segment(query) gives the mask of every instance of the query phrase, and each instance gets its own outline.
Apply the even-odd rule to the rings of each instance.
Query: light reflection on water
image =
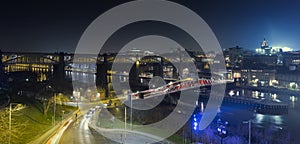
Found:
[[[288,114],[278,115],[260,114],[244,108],[244,109],[234,105],[235,104],[222,105],[222,113],[221,115],[226,119],[228,119],[235,123],[241,123],[240,119],[247,120],[251,119],[254,126],[259,127],[266,127],[272,125],[276,127],[277,128],[284,128],[295,129],[300,127],[299,123],[300,117],[299,118],[300,112],[299,105],[298,96],[288,95],[289,94],[273,93],[268,93],[242,89],[244,90],[237,90],[233,91],[235,95],[239,94],[239,96],[254,97],[252,98],[263,99],[267,99],[279,102],[283,102],[289,104],[289,110]],[[237,114],[240,117],[236,118]]]
[[[273,124],[272,123],[279,126],[283,125],[283,119],[281,115],[267,115],[259,114],[255,114],[255,118],[252,122],[258,125],[262,125],[261,126],[265,124],[265,123],[269,123]]]
[[[92,73],[75,72],[68,71],[66,71],[66,78],[71,80],[74,81],[80,82],[82,83],[86,83],[90,84],[91,83],[95,83],[96,79],[96,75]]]
[[[262,124],[263,118],[264,120],[264,115],[262,114],[256,114],[256,118],[255,119],[256,123],[261,124]]]

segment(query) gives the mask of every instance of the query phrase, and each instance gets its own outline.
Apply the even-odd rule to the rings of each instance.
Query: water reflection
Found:
[[[96,75],[94,73],[90,73],[76,72],[66,71],[66,77],[67,79],[71,79],[73,81],[77,81],[77,82],[90,84],[95,83],[96,79]]]
[[[253,123],[257,123],[255,124],[262,126],[266,125],[273,124],[277,126],[281,126],[283,123],[283,119],[281,115],[270,115],[256,114],[255,116],[255,120],[254,118]]]
[[[296,103],[298,99],[298,98],[294,96],[290,96],[290,105],[292,109],[295,109]]]
[[[255,121],[253,122],[256,122],[258,124],[262,124],[264,117],[264,115],[262,114],[256,114]]]
[[[223,104],[222,107],[222,111],[221,115],[233,121],[230,123],[234,122],[240,123],[240,120],[236,120],[236,115],[240,115],[239,119],[243,119],[246,120],[246,117],[250,118],[252,121],[254,125],[252,126],[257,127],[267,127],[273,124],[276,128],[283,129],[281,128],[295,129],[295,125],[296,126],[300,125],[298,123],[300,119],[299,117],[297,117],[300,113],[300,112],[297,106],[299,105],[298,96],[272,92],[272,93],[256,91],[256,90],[239,89],[237,90],[230,90],[229,92],[236,96],[237,95],[246,97],[250,97],[258,99],[268,99],[274,101],[281,102],[289,104],[289,110],[288,114],[280,115],[260,114],[250,110],[246,108],[241,108],[233,104],[229,104],[227,105]]]
[[[201,102],[201,110],[200,108],[202,114],[204,111],[204,104],[205,103]]]

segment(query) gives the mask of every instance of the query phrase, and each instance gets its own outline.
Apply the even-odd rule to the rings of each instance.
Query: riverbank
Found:
[[[235,89],[246,89],[256,91],[258,91],[272,93],[285,94],[294,95],[298,95],[300,91],[298,90],[293,90],[286,88],[278,88],[270,86],[266,87],[261,87],[245,86],[240,86]]]

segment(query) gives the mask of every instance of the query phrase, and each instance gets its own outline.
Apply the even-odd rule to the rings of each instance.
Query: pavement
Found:
[[[89,127],[105,137],[106,137],[118,143],[126,144],[124,143],[133,144],[170,144],[171,142],[164,140],[166,141],[161,141],[162,138],[161,137],[146,133],[138,131],[120,129],[104,128],[103,128],[96,126],[96,123],[99,122],[98,119],[99,113],[102,111],[100,111],[95,112],[95,113],[91,119],[91,122],[89,123]]]

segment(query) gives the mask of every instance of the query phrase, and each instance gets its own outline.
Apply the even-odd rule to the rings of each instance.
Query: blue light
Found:
[[[196,122],[194,122],[194,126],[197,127],[198,123]]]
[[[200,130],[199,127],[201,118],[199,114],[197,113],[195,114],[193,114],[193,118],[191,119],[192,123],[191,121],[191,126],[192,128],[191,129],[195,131],[195,132]]]

